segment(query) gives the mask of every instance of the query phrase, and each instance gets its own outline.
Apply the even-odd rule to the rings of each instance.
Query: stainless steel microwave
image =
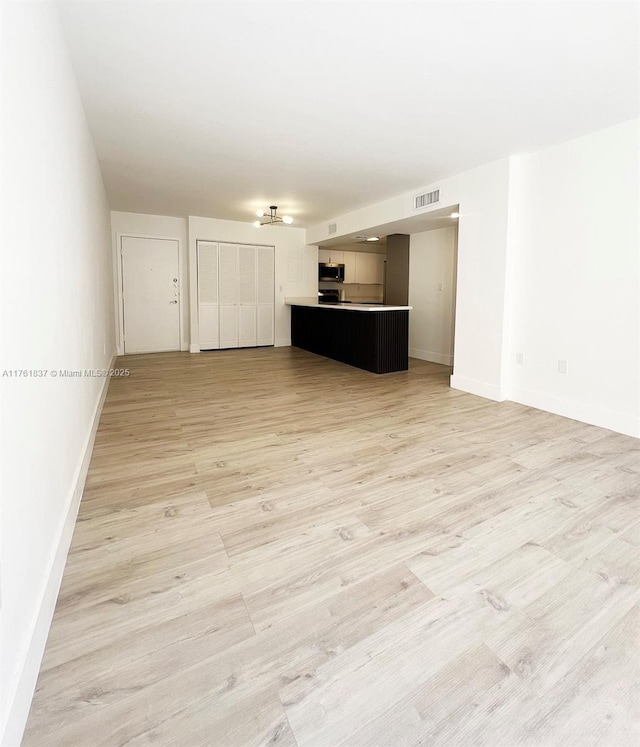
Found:
[[[343,282],[345,275],[345,264],[329,263],[319,263],[319,272],[318,277],[320,281],[324,281]]]

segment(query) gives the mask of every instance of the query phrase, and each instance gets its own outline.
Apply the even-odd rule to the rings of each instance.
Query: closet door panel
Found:
[[[211,349],[261,346],[274,344],[274,285],[275,281],[274,248],[216,242],[198,241],[198,307],[200,331],[200,348],[204,350]]]
[[[258,328],[256,345],[274,345],[274,299],[275,277],[274,248],[270,246],[258,246],[257,251],[257,263],[258,277],[257,296],[258,300],[257,315]]]
[[[219,301],[221,305],[236,305],[238,301],[238,249],[237,245],[223,244],[219,244]]]
[[[256,304],[241,304],[239,307],[238,321],[239,325],[238,338],[238,345],[241,347],[256,347]]]
[[[273,305],[262,304],[257,306],[257,346],[269,346],[274,344],[274,309]]]
[[[257,300],[258,304],[274,304],[274,289],[275,285],[274,274],[274,247],[257,247]]]
[[[220,348],[234,348],[238,347],[238,317],[237,306],[221,305],[219,311]]]
[[[257,247],[257,346],[264,346],[273,345],[275,340],[274,327],[274,300],[275,278],[274,247]]]
[[[238,311],[239,339],[238,343],[240,347],[256,347],[256,247],[247,245],[240,245],[238,249],[238,273],[239,281],[238,290],[239,304]]]
[[[256,247],[241,245],[238,248],[238,299],[241,304],[256,304]]]
[[[218,282],[218,244],[211,242],[198,242],[198,295],[199,315],[200,349],[219,349]]]
[[[238,346],[238,245],[220,243],[219,248],[219,316],[220,348],[234,348]]]

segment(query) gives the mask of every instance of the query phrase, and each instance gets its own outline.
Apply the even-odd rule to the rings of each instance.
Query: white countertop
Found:
[[[292,306],[319,307],[325,309],[333,309],[355,311],[382,312],[387,311],[402,311],[411,310],[412,306],[399,306],[376,304],[360,304],[347,302],[339,303],[333,303],[319,302],[316,298],[310,297],[303,297],[295,298],[287,297],[284,304]]]

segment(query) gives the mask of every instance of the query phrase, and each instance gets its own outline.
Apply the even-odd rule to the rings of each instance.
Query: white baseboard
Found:
[[[189,352],[193,354],[196,353],[201,353],[200,349],[199,344],[191,344],[189,348]]]
[[[450,386],[452,388],[479,396],[495,401],[504,401],[506,396],[502,388],[488,383],[462,377],[454,374],[450,378]]]
[[[291,346],[291,339],[289,338],[276,338],[275,340],[274,347],[280,347]]]
[[[69,497],[66,510],[57,532],[58,538],[49,565],[46,582],[40,596],[37,616],[33,621],[19,679],[8,701],[5,730],[0,739],[0,744],[4,747],[19,747],[26,724],[58,595],[89,466],[96,434],[108,388],[109,378],[105,378],[95,408],[90,429],[88,433]],[[108,368],[114,368],[116,356],[113,356]]]
[[[635,416],[579,402],[564,399],[545,394],[524,389],[515,389],[510,391],[510,399],[515,402],[592,425],[608,429],[624,435],[640,438],[640,417]]]
[[[450,366],[453,364],[453,356],[430,351],[423,350],[415,348],[409,348],[409,357],[440,364]]]

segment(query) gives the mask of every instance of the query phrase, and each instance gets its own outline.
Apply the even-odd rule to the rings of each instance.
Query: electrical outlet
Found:
[[[568,372],[568,364],[566,360],[558,360],[558,373],[563,374],[567,374]]]
[[[515,361],[517,365],[524,365],[524,357],[522,352],[517,352],[515,356]]]

